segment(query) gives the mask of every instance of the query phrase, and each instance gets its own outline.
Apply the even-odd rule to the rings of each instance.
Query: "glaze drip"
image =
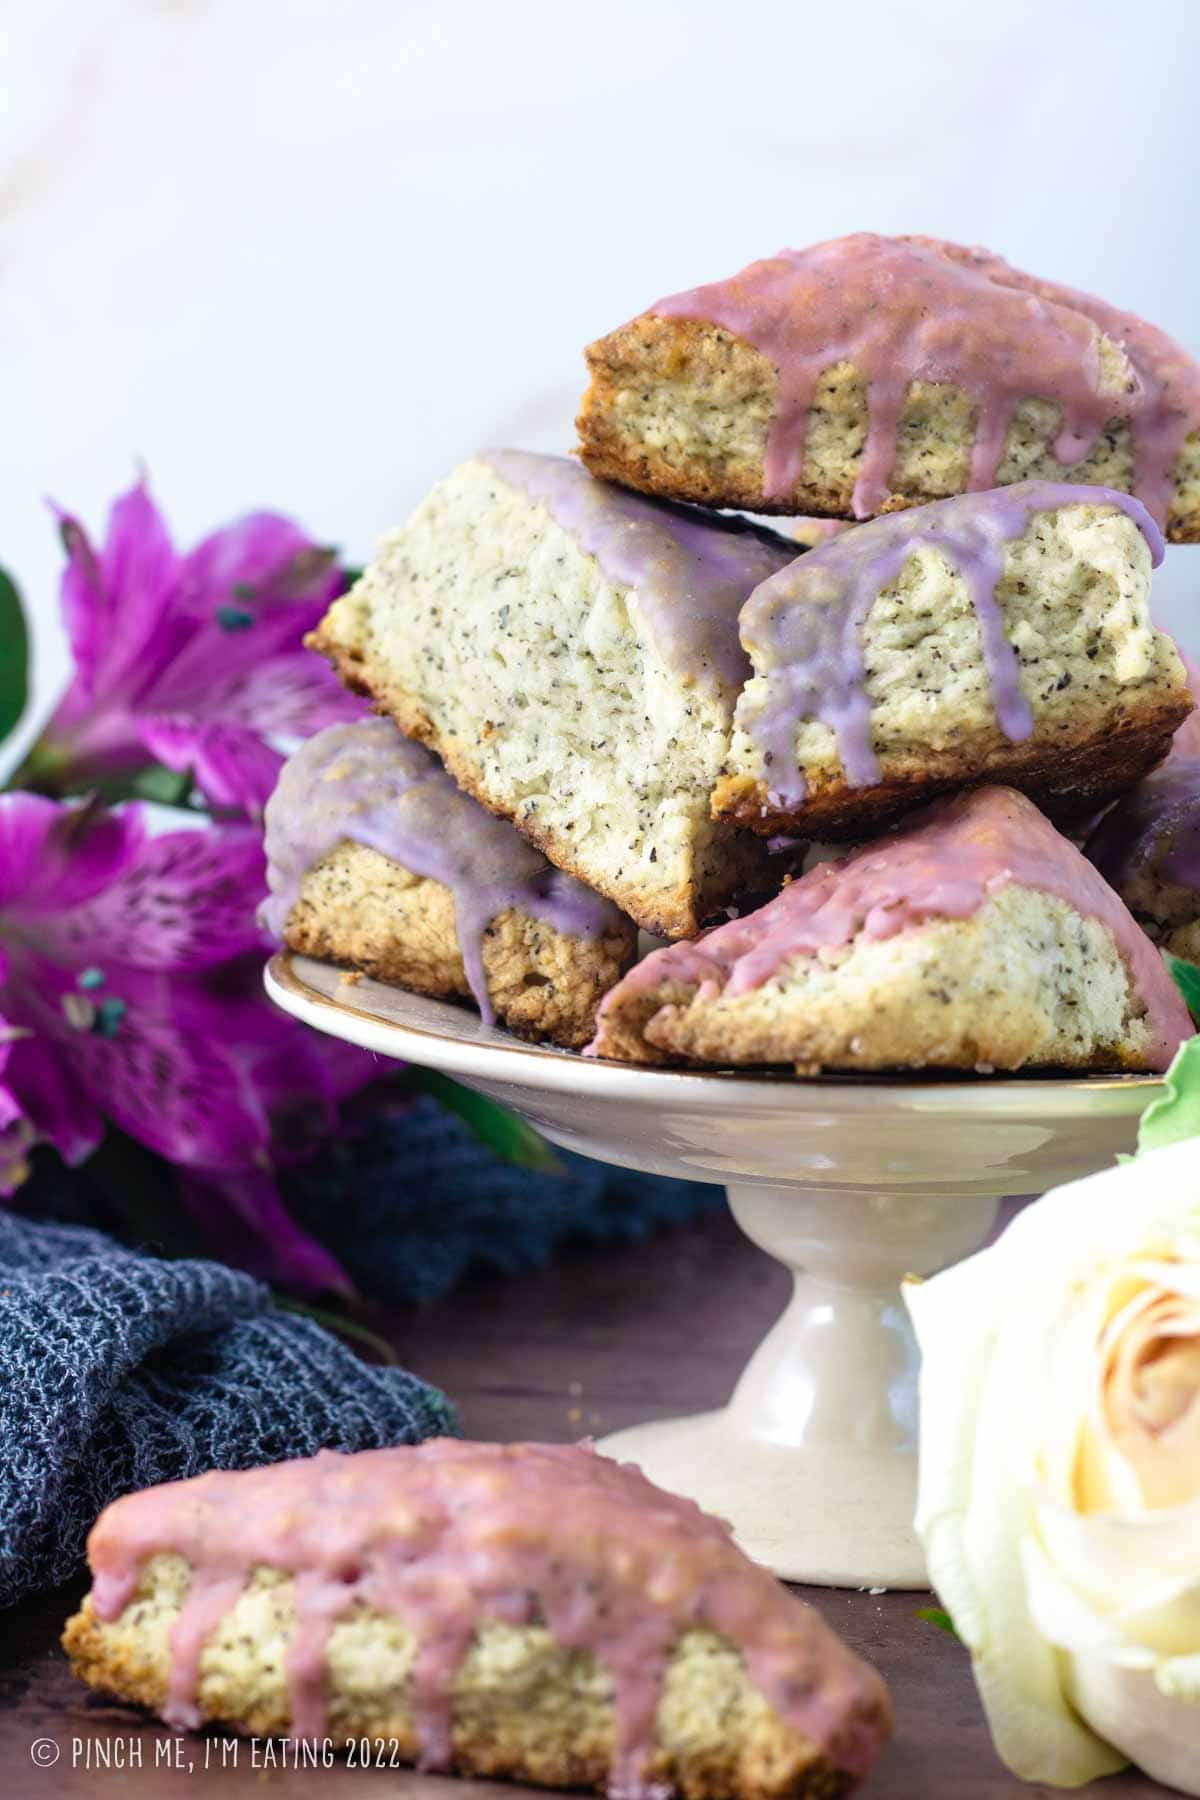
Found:
[[[483,962],[483,938],[493,919],[512,907],[537,918],[562,934],[594,939],[621,928],[622,916],[613,905],[552,865],[510,825],[493,816],[461,790],[428,750],[402,736],[390,719],[378,718],[328,728],[305,742],[287,761],[264,814],[269,896],[259,911],[263,927],[280,942],[306,873],[346,840],[368,846],[415,874],[442,882],[453,893],[456,929],[467,980],[485,1023],[494,1022]]]
[[[856,518],[872,517],[888,497],[896,456],[897,428],[912,381],[957,385],[975,402],[976,425],[969,480],[972,490],[994,486],[1010,423],[1020,402],[1033,396],[1055,400],[1062,410],[1054,454],[1068,467],[1086,459],[1107,423],[1136,413],[1143,393],[1131,367],[1123,390],[1109,391],[1102,380],[1098,326],[1077,309],[998,283],[941,253],[930,240],[903,240],[861,232],[799,251],[787,248],[730,278],[659,300],[650,314],[711,322],[742,338],[772,362],[778,374],[778,393],[765,451],[764,484],[767,499],[787,500],[802,476],[810,411],[821,375],[842,362],[854,364],[867,384],[868,428],[852,503]]]
[[[1086,845],[1087,855],[1113,887],[1122,888],[1135,876],[1145,873],[1158,880],[1200,892],[1200,757],[1172,755],[1167,762],[1147,777],[1106,814]]]
[[[1200,365],[1161,329],[1088,293],[1026,274],[984,249],[959,246],[934,239],[914,237],[902,241],[933,251],[979,273],[995,284],[1031,293],[1054,306],[1066,307],[1090,319],[1123,350],[1141,380],[1142,393],[1133,421],[1135,428],[1135,490],[1161,527],[1166,522],[1172,496],[1172,473],[1178,456],[1190,433],[1200,428]]]
[[[676,982],[698,989],[700,998],[735,997],[766,985],[791,959],[845,949],[860,937],[886,939],[935,919],[968,919],[993,895],[1012,882],[1059,898],[1109,930],[1146,1011],[1151,1034],[1150,1067],[1164,1070],[1181,1042],[1192,1034],[1191,1019],[1155,948],[1120,899],[1079,851],[1057,832],[1026,796],[995,787],[971,790],[914,814],[901,830],[837,860],[820,864],[752,915],[721,926],[698,939],[657,950],[629,972],[601,1003],[600,1019],[633,994]]]
[[[665,1667],[674,1643],[691,1627],[709,1627],[741,1648],[752,1680],[779,1713],[849,1775],[864,1775],[888,1730],[888,1703],[882,1681],[842,1645],[813,1611],[737,1550],[724,1523],[650,1484],[637,1468],[596,1455],[588,1446],[488,1445],[441,1439],[423,1445],[317,1457],[238,1473],[218,1472],[126,1496],[105,1511],[91,1535],[92,1605],[100,1620],[115,1621],[134,1598],[142,1565],[157,1553],[177,1552],[193,1567],[187,1601],[172,1630],[169,1720],[197,1726],[196,1697],[204,1644],[258,1566],[294,1572],[297,1618],[286,1663],[292,1736],[323,1736],[325,1651],[334,1623],[361,1602],[400,1619],[418,1640],[411,1696],[423,1767],[444,1769],[451,1762],[452,1680],[481,1624],[545,1624],[559,1643],[591,1654],[613,1683],[615,1725],[612,1792],[634,1800],[654,1793],[645,1777]]]
[[[594,479],[576,461],[515,450],[488,450],[479,457],[505,481],[547,508],[554,520],[596,558],[607,579],[636,591],[638,608],[665,662],[678,674],[709,689],[742,687],[751,671],[738,637],[737,614],[752,589],[796,557],[796,544],[746,520],[650,500]]]
[[[798,807],[807,789],[796,758],[796,731],[804,721],[819,719],[833,729],[848,785],[866,787],[879,780],[880,766],[871,742],[871,701],[866,689],[861,637],[871,606],[881,590],[898,579],[910,557],[922,549],[939,553],[965,584],[976,615],[998,725],[1009,741],[1020,742],[1033,730],[1032,712],[1021,690],[1018,658],[1007,638],[996,592],[1009,544],[1023,535],[1033,515],[1073,504],[1118,507],[1144,532],[1156,566],[1163,556],[1162,538],[1139,500],[1105,489],[1062,483],[1025,482],[979,494],[962,495],[877,519],[832,538],[765,582],[750,597],[741,615],[742,638],[766,684],[765,696],[743,695],[735,719],[763,756],[772,805]]]

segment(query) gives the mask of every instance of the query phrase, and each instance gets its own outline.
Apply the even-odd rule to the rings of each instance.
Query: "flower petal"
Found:
[[[147,839],[136,858],[107,890],[89,902],[47,923],[43,936],[62,960],[96,966],[102,973],[108,960],[148,969],[200,969],[265,946],[265,941],[255,922],[255,910],[267,887],[260,832],[248,825],[227,825],[206,829],[199,826]]]
[[[131,691],[143,689],[178,652],[192,628],[172,606],[181,568],[163,518],[142,480],[112,505],[104,550],[98,554],[77,518],[57,511],[68,559],[61,586],[62,608],[76,667],[76,680],[56,710],[53,726],[56,736],[74,727],[94,703],[110,709]]]
[[[206,1232],[223,1258],[276,1285],[309,1293],[325,1291],[352,1293],[352,1283],[336,1258],[294,1220],[283,1205],[273,1176],[262,1170],[219,1171],[189,1170],[180,1179],[180,1199],[186,1211]]]
[[[197,718],[156,716],[139,721],[139,731],[148,751],[171,770],[190,773],[211,805],[241,810],[255,817],[260,815],[276,784],[284,758],[255,732],[237,724],[204,721]]]
[[[128,807],[116,812],[87,805],[73,806],[18,792],[0,795],[0,911],[34,921],[83,903],[112,884],[134,861],[144,841],[144,824],[140,808]]]
[[[72,1095],[80,1096],[94,1116],[102,1113],[148,1147],[176,1163],[234,1168],[265,1159],[267,1133],[253,1095],[245,1092],[236,1033],[222,995],[209,989],[205,974],[170,975],[121,965],[109,966],[94,1028],[79,1020],[77,973],[26,953],[9,988],[9,1010],[33,1028],[64,1074]],[[27,1096],[14,1071],[21,1067],[22,1043],[15,1046],[9,1073],[23,1102]],[[107,1007],[110,1029],[102,1028]]]
[[[304,739],[329,725],[366,717],[370,710],[369,702],[345,689],[322,659],[301,649],[293,653],[260,659],[239,670],[229,668],[224,679],[218,678],[212,704],[219,705],[221,718],[254,727],[258,732]]]
[[[105,1128],[99,1112],[73,1075],[69,1063],[59,1057],[51,1044],[36,1036],[26,1036],[12,1043],[5,1073],[7,1085],[39,1137],[54,1145],[67,1163],[74,1166],[85,1160],[99,1144]]]
[[[271,595],[292,601],[303,600],[324,606],[340,591],[340,578],[329,553],[322,551],[295,522],[285,516],[267,511],[251,513],[206,537],[184,559],[181,575],[181,594],[196,616],[211,619],[218,605]]]

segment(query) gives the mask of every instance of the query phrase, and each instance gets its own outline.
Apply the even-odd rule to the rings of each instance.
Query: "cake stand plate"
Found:
[[[640,1464],[650,1478],[729,1520],[743,1549],[786,1579],[832,1585],[925,1587],[924,1562],[912,1528],[916,1479],[918,1355],[898,1286],[905,1275],[928,1275],[970,1254],[986,1240],[1002,1197],[1037,1193],[1100,1168],[1133,1146],[1138,1117],[1162,1087],[1155,1077],[1007,1079],[819,1078],[650,1069],[527,1045],[468,1010],[363,979],[351,980],[329,965],[282,953],[265,973],[268,992],[282,1008],[321,1031],[387,1056],[438,1069],[518,1111],[554,1143],[629,1168],[723,1185],[741,1229],[794,1273],[795,1294],[752,1358],[726,1407],[697,1417],[647,1423],[607,1437],[599,1448]]]

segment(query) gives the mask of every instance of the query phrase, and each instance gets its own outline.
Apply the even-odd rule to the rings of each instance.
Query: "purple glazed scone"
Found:
[[[1002,783],[1027,791],[1057,822],[1071,823],[1123,792],[1164,756],[1193,703],[1184,668],[1168,636],[1154,629],[1149,608],[1151,569],[1162,557],[1161,537],[1139,501],[1104,489],[1030,482],[946,500],[853,527],[815,548],[759,585],[742,610],[739,631],[755,670],[738,703],[730,754],[714,795],[715,816],[769,835],[782,831],[811,838],[857,838],[915,804],[974,783]]]
[[[1085,851],[1149,935],[1163,949],[1186,960],[1200,963],[1200,756],[1173,753],[1166,763],[1148,776],[1105,815],[1086,843]]]
[[[389,535],[361,580],[334,604],[309,642],[407,732],[433,748],[464,789],[519,829],[556,865],[607,896],[646,930],[672,937],[692,935],[746,890],[768,891],[774,874],[763,846],[711,817],[710,795],[728,752],[734,705],[750,670],[738,636],[738,613],[751,590],[797,555],[795,543],[758,527],[652,502],[596,481],[569,459],[505,450],[481,452],[437,485],[403,528]]]
[[[435,757],[403,736],[387,718],[329,727],[302,745],[287,761],[264,816],[270,896],[262,908],[263,922],[274,937],[295,951],[335,962],[405,988],[435,996],[473,998],[486,1022],[498,1018],[520,1034],[578,1048],[591,1036],[597,1004],[632,959],[636,930],[617,908],[553,866],[513,828],[460,791]]]

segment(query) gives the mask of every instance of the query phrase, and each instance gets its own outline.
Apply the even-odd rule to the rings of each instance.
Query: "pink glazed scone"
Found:
[[[63,1636],[75,1672],[92,1687],[150,1708],[180,1728],[218,1720],[250,1734],[395,1742],[397,1758],[431,1769],[604,1791],[631,1800],[677,1792],[687,1800],[822,1800],[847,1793],[872,1765],[890,1730],[890,1703],[882,1679],[843,1645],[816,1613],[736,1548],[727,1526],[586,1446],[494,1445],[443,1439],[421,1445],[294,1461],[240,1473],[217,1472],[124,1497],[105,1510],[88,1540],[94,1587]]]
[[[654,952],[605,996],[590,1054],[632,1061],[793,1065],[799,1072],[937,1069],[987,1072],[1018,1069],[1163,1070],[1193,1026],[1155,947],[1099,873],[1020,793],[984,787],[941,802],[907,819],[905,829],[812,870],[759,910],[692,941]]]

